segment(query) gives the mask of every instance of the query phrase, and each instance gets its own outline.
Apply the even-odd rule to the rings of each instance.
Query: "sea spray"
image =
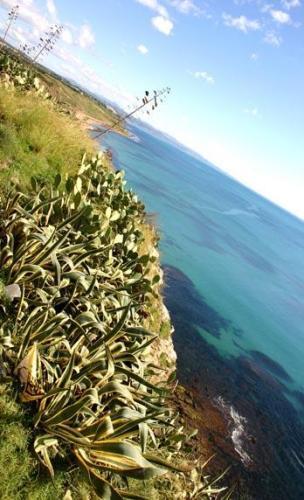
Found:
[[[233,406],[226,403],[222,396],[219,396],[214,399],[216,405],[225,416],[229,422],[229,428],[231,432],[231,438],[234,445],[234,449],[239,455],[244,465],[249,466],[252,462],[252,460],[248,453],[244,449],[244,440],[247,435],[245,425],[247,423],[247,419],[239,414]]]

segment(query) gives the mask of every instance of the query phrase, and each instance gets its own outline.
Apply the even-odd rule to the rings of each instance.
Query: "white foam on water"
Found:
[[[133,142],[137,143],[141,143],[141,139],[136,135],[133,133],[132,132],[129,136],[129,140],[130,138]]]
[[[227,404],[224,399],[220,395],[214,399],[214,401],[217,407],[223,412],[225,416],[231,424],[231,438],[234,445],[234,449],[239,455],[244,465],[248,465],[252,463],[252,460],[247,452],[244,450],[243,445],[244,438],[246,437],[246,433],[245,424],[247,423],[247,419],[239,414],[232,405]]]
[[[291,449],[291,453],[292,453],[296,461],[296,462],[301,469],[304,469],[304,465],[303,461],[299,455],[297,454],[295,450]]]

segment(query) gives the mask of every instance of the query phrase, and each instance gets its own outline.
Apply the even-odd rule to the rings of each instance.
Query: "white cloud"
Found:
[[[166,8],[157,1],[159,0],[134,0],[138,3],[154,11],[154,12],[159,15],[152,17],[151,22],[155,29],[166,35],[170,35],[173,29],[174,25],[172,21]]]
[[[23,45],[28,41],[27,33],[20,27],[18,26],[13,26],[12,31],[11,31],[13,35],[20,44]]]
[[[256,31],[261,29],[261,26],[258,20],[252,20],[247,18],[246,16],[242,15],[238,17],[234,17],[228,14],[224,13],[222,15],[224,22],[225,25],[231,27],[235,28],[245,33],[249,32],[250,31]]]
[[[66,27],[65,26],[61,34],[61,40],[63,41],[69,45],[73,44],[73,36],[71,30]]]
[[[300,0],[282,0],[282,6],[288,10],[289,10],[296,7],[300,7],[301,5],[301,4]]]
[[[47,9],[50,15],[56,17],[57,13],[57,10],[55,5],[54,0],[46,0],[46,3]]]
[[[274,4],[265,4],[261,7],[261,11],[262,13],[266,13],[268,12],[272,9],[273,5]]]
[[[195,78],[204,80],[207,83],[212,85],[216,82],[215,81],[214,77],[205,71],[198,71],[191,73]]]
[[[281,24],[286,24],[290,23],[291,19],[289,14],[283,11],[279,10],[271,10],[270,13],[273,19],[277,22]]]
[[[85,49],[91,47],[95,42],[95,37],[90,26],[87,24],[83,24],[80,29],[79,38],[78,37],[78,42],[81,48]]]
[[[149,8],[154,11],[158,14],[163,17],[168,17],[169,19],[169,15],[167,9],[163,6],[156,0],[136,0],[136,2],[140,4]]]
[[[146,55],[148,53],[148,49],[145,45],[141,44],[137,46],[137,49],[141,54]]]
[[[73,53],[73,47],[64,48],[65,43],[69,44],[73,43],[73,37],[77,43],[87,47],[94,42],[94,36],[89,26],[85,24],[79,29],[71,25],[66,25],[61,39],[47,59],[47,65],[55,71],[59,72],[68,78],[72,78],[84,87],[99,95],[115,101],[124,108],[129,104],[134,101],[134,96],[132,95],[118,84],[111,84],[106,81],[93,69]],[[25,22],[23,26],[17,23],[12,28],[10,32],[10,41],[17,46],[21,43],[37,44],[37,37],[50,26],[51,22],[45,8],[45,14],[42,13],[31,0],[19,0],[20,12],[19,19]],[[16,0],[0,0],[0,5],[9,10],[16,4]],[[80,35],[78,41],[75,39]]]
[[[49,22],[46,16],[42,15],[32,4],[32,0],[21,0],[18,2],[19,8],[19,18],[30,25],[39,32],[39,34],[46,30],[49,26]],[[10,9],[16,5],[16,0],[0,0],[0,5],[5,8]]]
[[[256,61],[259,57],[257,53],[253,53],[250,55],[250,59]]]
[[[275,47],[279,47],[280,46],[282,42],[282,38],[279,35],[272,31],[268,32],[267,32],[263,39],[264,42]]]
[[[161,16],[152,17],[151,22],[155,29],[156,29],[162,33],[167,36],[170,35],[174,26],[172,21],[171,20],[160,15]]]
[[[253,117],[255,117],[259,116],[259,113],[257,108],[255,107],[253,108],[244,108],[243,111],[244,113],[249,115]]]
[[[171,5],[177,9],[177,10],[183,14],[187,14],[191,13],[199,15],[202,12],[200,8],[191,0],[171,0]]]
[[[53,54],[63,62],[52,65],[56,72],[60,67],[60,72],[68,78],[72,78],[84,87],[101,96],[103,96],[111,100],[115,101],[124,108],[129,104],[134,102],[134,96],[118,85],[108,83],[91,67],[85,63],[78,57],[73,54],[69,49],[67,50],[60,46],[56,46],[54,50]]]

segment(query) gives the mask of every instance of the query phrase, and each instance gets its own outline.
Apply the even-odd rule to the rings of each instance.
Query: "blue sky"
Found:
[[[7,12],[17,2],[20,6],[20,16],[10,32],[10,41],[18,46],[24,40],[34,44],[41,32],[54,22],[61,22],[65,27],[62,38],[52,55],[42,61],[60,73],[76,80],[93,91],[116,101],[126,108],[136,102],[135,96],[141,96],[144,90],[170,86],[173,90],[167,101],[146,119],[153,125],[172,135],[245,184],[304,219],[303,187],[304,173],[304,0],[208,0],[61,0],[0,0],[0,23],[3,31]]]

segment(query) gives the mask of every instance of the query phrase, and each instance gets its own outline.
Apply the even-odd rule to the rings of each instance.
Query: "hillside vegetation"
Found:
[[[174,386],[162,376],[159,367],[149,364],[150,346],[160,338],[160,331],[150,331],[151,325],[164,325],[156,313],[162,306],[159,263],[154,248],[157,239],[146,221],[145,208],[133,193],[126,189],[123,173],[111,170],[105,156],[97,152],[93,143],[44,91],[26,67],[14,66],[14,71],[7,75],[2,69],[0,90],[1,130],[0,182],[1,187],[0,210],[0,464],[2,472],[0,480],[1,499],[97,498],[207,498],[218,496],[225,489],[216,487],[217,480],[204,477],[201,470],[185,464],[186,455],[180,450],[188,438],[168,406],[168,395]]]

